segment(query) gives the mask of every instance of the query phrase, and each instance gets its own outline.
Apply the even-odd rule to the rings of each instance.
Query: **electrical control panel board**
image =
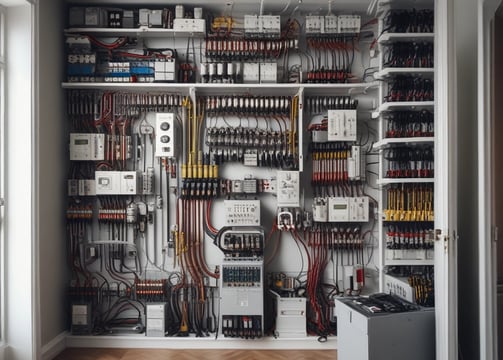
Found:
[[[366,294],[386,288],[399,294],[404,278],[410,282],[403,295],[424,306],[434,306],[433,264],[431,232],[434,228],[435,126],[433,83],[433,12],[424,5],[418,11],[389,5],[375,17],[350,4],[323,4],[306,1],[281,9],[266,1],[259,6],[251,1],[165,4],[136,2],[88,5],[78,0],[68,6],[68,26],[65,31],[68,147],[67,212],[67,244],[71,276],[68,294],[73,335],[126,335],[156,337],[208,337],[250,340],[279,333],[280,337],[333,336],[336,332],[333,303],[337,297]],[[419,39],[399,34],[420,33]]]

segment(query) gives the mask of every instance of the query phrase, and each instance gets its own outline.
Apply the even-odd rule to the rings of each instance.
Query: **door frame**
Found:
[[[477,29],[478,35],[478,67],[477,71],[478,79],[478,173],[479,191],[478,195],[479,203],[478,233],[479,249],[479,316],[480,338],[480,359],[496,359],[498,355],[497,341],[496,278],[496,235],[494,230],[493,187],[493,140],[491,135],[492,121],[492,55],[492,31],[494,15],[502,0],[479,0]]]
[[[435,194],[434,204],[435,214],[435,233],[435,314],[436,336],[436,359],[458,360],[457,303],[457,177],[457,133],[452,130],[457,128],[456,70],[456,57],[454,23],[454,0],[436,0],[435,5],[435,134]]]

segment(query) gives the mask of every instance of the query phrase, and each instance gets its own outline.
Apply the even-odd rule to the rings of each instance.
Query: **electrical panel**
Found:
[[[348,160],[348,165],[347,163],[348,171],[348,178],[351,180],[363,180],[365,177],[365,166],[364,168],[365,163],[362,159],[361,147],[354,144],[351,148],[351,154]]]
[[[204,32],[206,28],[206,24],[205,19],[187,19],[183,18],[185,19],[174,19],[173,22],[173,29],[176,31],[180,31],[180,32],[184,31],[191,32]]]
[[[346,222],[350,220],[349,213],[349,199],[347,198],[330,197],[328,200],[328,221],[333,222]]]
[[[263,336],[264,306],[264,285],[263,262],[260,260],[251,262],[245,261],[236,262],[232,261],[226,262],[222,265],[222,275],[220,291],[221,296],[220,307],[221,312],[222,334],[226,337],[238,337],[248,339],[259,338]]]
[[[85,180],[82,179],[78,180],[68,180],[68,196],[92,196],[96,195],[96,185],[95,180]]]
[[[85,335],[90,334],[92,325],[91,320],[91,309],[89,304],[73,304],[72,307],[72,329],[71,327],[72,334],[79,335]]]
[[[328,128],[327,133],[328,137],[328,141],[356,141],[357,131],[357,127],[356,110],[328,110]]]
[[[154,81],[161,82],[176,82],[177,78],[177,63],[175,59],[166,59],[166,61],[154,61]]]
[[[302,297],[292,297],[294,298],[276,296],[276,301],[276,331],[279,338],[302,338],[306,337],[306,298]]]
[[[71,133],[70,136],[70,160],[75,161],[89,161],[104,160],[105,154],[105,134],[99,134]]]
[[[209,3],[200,8],[183,3],[173,5],[140,3],[89,6],[76,0],[68,8],[68,27],[65,31],[67,112],[69,142],[67,192],[67,237],[72,276],[68,292],[72,322],[73,335],[129,334],[134,336],[173,337],[177,336],[253,339],[275,334],[281,339],[314,335],[329,338],[336,333],[334,302],[339,297],[389,290],[424,306],[434,306],[433,257],[435,152],[433,74],[433,16],[426,6],[414,11],[385,3],[375,19],[345,3],[335,9],[304,1],[287,13],[265,3],[258,13],[251,2]]]
[[[281,30],[281,23],[280,16],[270,15],[262,15],[258,16],[254,15],[244,15],[244,26],[245,36],[251,38],[258,38],[262,37],[271,38],[279,38]]]
[[[156,132],[155,130],[156,142],[155,155],[158,157],[173,157],[175,153],[175,142],[174,129],[175,127],[174,114],[170,113],[157,113],[156,116]]]
[[[324,206],[318,210],[317,217],[319,220],[316,221],[324,221],[321,219],[327,219],[328,222],[369,222],[369,197],[329,197],[328,200],[319,201],[320,199],[316,202],[317,206]],[[328,209],[328,216],[323,213],[324,209]],[[325,204],[327,205],[320,205]]]
[[[167,314],[166,307],[166,303],[146,303],[146,336],[151,337],[164,337],[166,330],[166,318]]]
[[[226,221],[226,225],[233,226],[256,226],[260,225],[260,200],[224,200],[224,204]]]
[[[135,171],[96,171],[95,173],[96,195],[135,195],[139,193],[140,175]]]
[[[300,176],[299,172],[293,171],[278,171],[277,184],[277,200],[278,206],[293,207],[300,207]]]

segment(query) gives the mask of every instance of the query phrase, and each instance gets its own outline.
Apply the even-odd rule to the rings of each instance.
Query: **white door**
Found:
[[[435,4],[435,63],[436,67],[435,90],[435,131],[436,137],[435,152],[435,227],[435,294],[436,330],[436,358],[444,360],[458,359],[457,346],[457,238],[456,230],[457,208],[456,202],[457,190],[456,184],[457,176],[457,152],[456,125],[456,76],[453,22],[453,0],[437,0]]]

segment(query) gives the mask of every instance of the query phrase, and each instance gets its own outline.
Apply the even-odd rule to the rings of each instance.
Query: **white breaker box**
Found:
[[[263,271],[263,261],[224,261],[221,267],[222,278],[220,282],[220,295],[221,299],[220,303],[221,315],[263,315],[263,302],[264,294]],[[256,274],[257,279],[253,283],[249,281],[249,273],[253,270]]]
[[[277,171],[277,207],[300,207],[300,173],[297,171]]]
[[[330,16],[306,16],[306,34],[309,35],[336,34],[338,33],[338,16],[328,15]]]
[[[221,331],[228,327],[224,321],[224,317],[231,316],[259,316],[261,319],[260,329],[263,329],[264,311],[264,285],[263,276],[264,264],[262,260],[239,261],[229,260],[224,260],[221,267],[221,280],[219,281],[220,303],[220,315]]]
[[[72,304],[72,317],[71,330],[72,334],[76,335],[89,334],[91,330],[91,306],[88,304]]]
[[[279,38],[281,34],[281,21],[280,16],[264,15],[259,16],[253,15],[244,15],[244,29],[246,37],[258,37],[275,38]]]
[[[135,195],[139,194],[140,185],[139,182],[142,177],[141,173],[134,171],[95,171],[96,191],[96,195]]]
[[[243,64],[243,83],[276,83],[278,74],[277,63],[272,62],[256,63],[251,63],[247,62]]]
[[[138,20],[140,26],[156,28],[160,28],[163,27],[163,10],[154,10],[142,8],[143,9],[139,9]]]
[[[339,197],[317,198],[313,198],[313,220],[317,222],[369,222],[369,199],[366,195],[362,197]]]
[[[159,82],[176,82],[177,78],[177,74],[176,59],[167,59],[164,61],[154,61],[154,81]]]
[[[155,157],[175,157],[174,129],[175,125],[174,120],[174,113],[157,113],[156,116],[155,139]]]
[[[260,225],[260,200],[224,200],[225,218],[225,222],[227,226],[256,226]]]
[[[361,24],[361,17],[358,15],[340,15],[337,20],[338,26],[338,33],[358,33],[360,32]]]
[[[328,222],[328,199],[326,198],[319,197],[313,199],[312,212],[313,210],[313,221],[318,222]]]
[[[70,133],[70,161],[100,161],[104,160],[105,156],[104,146],[105,144],[105,134],[85,133]]]
[[[328,141],[357,141],[357,112],[355,108],[351,110],[328,110],[328,132],[327,137]]]
[[[306,298],[302,297],[282,297],[278,294],[272,291],[274,296],[276,305],[276,316],[275,333],[280,338],[303,338],[307,336],[306,327]]]
[[[85,179],[69,179],[68,182],[68,196],[92,196],[96,195],[96,184],[95,180]]]
[[[166,307],[166,303],[146,303],[146,337],[164,337],[166,330],[166,314],[167,316]]]
[[[337,16],[331,15],[325,16],[306,16],[305,26],[307,35],[321,35],[330,34],[359,33],[361,26],[361,17],[358,15],[341,15]]]
[[[260,63],[260,83],[276,83],[277,81],[277,63]]]
[[[361,146],[353,145],[351,148],[351,153],[348,159],[348,176],[349,180],[365,180],[365,163],[366,162],[362,161],[363,156]]]
[[[173,30],[178,31],[190,32],[199,33],[205,33],[206,29],[206,24],[205,19],[193,19],[181,18],[177,18],[173,20]]]

